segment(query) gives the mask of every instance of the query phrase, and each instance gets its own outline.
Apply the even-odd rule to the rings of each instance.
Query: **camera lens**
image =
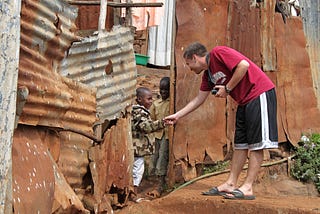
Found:
[[[217,95],[215,94],[219,91],[216,89],[212,89],[211,92],[213,95]]]

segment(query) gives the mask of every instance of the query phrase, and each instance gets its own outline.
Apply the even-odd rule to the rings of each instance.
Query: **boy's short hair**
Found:
[[[164,83],[170,83],[170,78],[168,77],[163,77],[162,79],[161,77],[160,84],[163,82]]]
[[[195,42],[191,44],[185,49],[183,56],[183,58],[188,59],[192,59],[193,55],[195,54],[195,55],[203,57],[204,56],[207,54],[207,50],[205,46],[199,42]]]
[[[145,92],[151,92],[151,90],[149,88],[145,87],[138,87],[136,90],[136,96],[137,98],[142,97],[147,93]]]

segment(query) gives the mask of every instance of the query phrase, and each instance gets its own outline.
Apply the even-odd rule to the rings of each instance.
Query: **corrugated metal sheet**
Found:
[[[83,179],[85,175],[88,171],[89,165],[89,161],[88,152],[89,148],[93,146],[93,142],[89,139],[85,137],[75,133],[69,132],[60,132],[61,145],[60,148],[60,155],[59,159],[57,163],[64,176],[70,185],[73,189],[82,187],[83,183]]]
[[[110,120],[119,117],[126,106],[131,105],[135,90],[137,73],[133,49],[133,36],[129,28],[119,26],[115,26],[111,32],[101,32],[83,39],[79,42],[74,42],[67,56],[61,63],[61,75],[97,88],[97,92],[96,96],[97,102],[97,115],[102,123],[105,119]]]
[[[64,1],[54,0],[24,0],[22,3],[21,18],[22,16],[21,27],[22,30],[21,35],[23,44],[22,47],[27,44],[33,47],[33,51],[35,51],[42,55],[46,56],[50,55],[51,59],[62,59],[64,56],[64,51],[69,47],[71,42],[77,39],[74,33],[75,29],[75,25],[74,23],[77,16],[77,8],[68,4]],[[52,67],[54,65],[47,65],[48,67]]]
[[[0,158],[1,162],[0,167],[0,213],[12,213],[12,185],[11,187],[12,179],[12,175],[11,171],[12,163],[11,154],[12,140],[14,129],[16,106],[18,70],[20,34],[20,1],[1,1],[0,6],[1,10],[0,15],[0,36],[1,40],[0,45],[0,107]]]
[[[69,5],[65,1],[51,0],[43,0],[39,1],[31,0],[26,0],[22,2],[21,18],[21,44],[20,48],[21,52],[19,70],[19,86],[26,86],[30,92],[20,118],[19,123],[31,125],[39,125],[57,127],[64,127],[71,128],[91,133],[93,124],[96,120],[95,113],[95,88],[91,88],[83,84],[71,80],[61,76],[56,72],[57,66],[65,55],[65,51],[70,47],[71,43],[78,39],[74,33],[75,29],[74,21],[77,15],[77,8]]]
[[[320,10],[320,1],[299,0],[301,9],[301,14],[303,22],[304,31],[306,35],[307,43],[307,49],[309,54],[312,72],[314,86],[317,94],[318,100],[318,108],[320,108],[320,54],[319,49],[320,51],[320,18],[319,14]]]

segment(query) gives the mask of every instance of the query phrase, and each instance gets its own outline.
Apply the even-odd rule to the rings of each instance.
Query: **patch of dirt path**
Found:
[[[256,199],[251,201],[243,200],[231,200],[225,199],[221,196],[205,196],[201,195],[201,191],[206,191],[212,187],[220,184],[227,178],[228,173],[199,180],[178,190],[174,191],[163,197],[149,201],[145,201],[138,203],[132,203],[121,210],[116,211],[116,213],[137,214],[148,214],[171,213],[169,214],[210,213],[228,214],[233,213],[264,213],[268,214],[277,213],[286,213],[294,214],[302,213],[306,214],[310,213],[320,213],[320,198],[313,184],[303,184],[291,178],[280,172],[285,166],[284,167],[275,169],[266,168],[262,168],[259,178],[256,182],[254,187]],[[244,170],[240,176],[240,182],[244,180],[245,174]]]
[[[155,100],[159,93],[159,83],[161,78],[166,76],[170,77],[170,70],[163,68],[151,68],[144,66],[137,65],[137,72],[138,76],[137,81],[137,87],[141,86],[146,87],[148,87],[153,93]]]

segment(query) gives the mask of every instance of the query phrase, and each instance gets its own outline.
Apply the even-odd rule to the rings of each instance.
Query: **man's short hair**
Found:
[[[195,54],[195,55],[203,57],[204,56],[207,54],[207,50],[205,46],[202,44],[198,42],[195,42],[191,44],[185,49],[183,56],[183,58],[188,59],[192,59],[193,55]]]

